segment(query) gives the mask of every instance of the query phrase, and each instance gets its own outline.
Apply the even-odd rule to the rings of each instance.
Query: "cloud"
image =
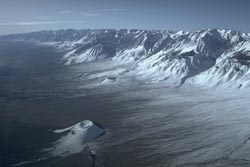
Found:
[[[80,12],[80,15],[87,17],[96,17],[102,15],[99,13],[88,13]]]
[[[1,27],[2,26],[17,25],[25,26],[32,25],[39,25],[54,24],[58,24],[58,22],[56,21],[54,22],[0,22]]]
[[[56,24],[71,23],[84,23],[84,21],[44,21],[40,22],[0,22],[0,26],[25,26],[40,25],[52,25]]]
[[[35,16],[30,18],[39,19],[45,19],[54,18],[54,16]]]
[[[65,10],[60,11],[57,13],[66,15],[69,14],[80,15],[86,17],[95,17],[100,16],[105,14],[105,12],[115,13],[116,12],[126,12],[127,10],[128,9],[118,8],[108,8],[104,9],[101,9],[96,11],[82,12],[77,11]]]
[[[64,22],[59,22],[62,23],[85,23],[85,21],[62,21]]]
[[[58,12],[60,13],[58,14],[68,14],[72,12],[69,10],[63,10]]]
[[[106,8],[108,9],[104,9],[98,10],[101,12],[124,12],[129,10],[122,8]]]
[[[86,17],[96,17],[102,15],[100,13],[96,12],[81,12],[75,11],[66,10],[62,11],[59,11],[59,14],[69,14],[80,15]]]
[[[40,16],[28,16],[18,17],[19,20],[34,19],[51,19],[55,18],[55,16],[43,15]]]

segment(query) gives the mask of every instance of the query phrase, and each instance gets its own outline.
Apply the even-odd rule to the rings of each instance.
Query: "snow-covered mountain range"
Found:
[[[136,73],[149,81],[165,81],[170,83],[179,84],[189,83],[207,87],[215,87],[219,86],[235,88],[250,88],[250,34],[230,30],[220,29],[207,29],[188,32],[180,31],[176,32],[172,31],[152,30],[129,30],[125,29],[117,30],[110,29],[90,30],[77,30],[67,29],[69,30],[45,31],[22,34],[17,34],[1,36],[0,40],[11,40],[32,41],[50,45],[65,52],[63,59],[65,65],[75,64],[109,59],[115,62],[124,63],[132,62],[136,63]]]

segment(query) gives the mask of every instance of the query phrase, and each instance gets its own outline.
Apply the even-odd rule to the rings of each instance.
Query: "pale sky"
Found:
[[[150,29],[177,30],[184,30],[188,31],[197,29],[210,28],[223,28],[250,32],[250,24],[249,20],[250,14],[250,0],[0,0],[0,34],[4,34],[24,32],[52,29],[63,29],[70,28],[81,29],[112,28],[119,29],[123,28]]]

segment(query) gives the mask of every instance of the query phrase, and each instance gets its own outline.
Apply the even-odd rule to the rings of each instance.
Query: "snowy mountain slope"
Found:
[[[77,153],[82,152],[85,147],[86,147],[86,143],[92,142],[96,139],[100,137],[105,134],[105,129],[101,126],[100,125],[88,120],[85,120],[72,126],[64,129],[55,130],[54,132],[57,133],[67,133],[66,135],[62,137],[58,140],[54,142],[54,146],[52,148],[46,149],[46,151],[50,151],[51,156],[66,156]]]
[[[198,75],[193,78],[191,78],[189,82],[195,83],[199,85],[207,85],[211,87],[223,86],[237,88],[246,88],[250,87],[250,69],[249,71],[250,63],[250,43],[248,42],[241,42],[238,44],[229,51],[226,52],[222,54],[220,58],[218,58],[215,65],[206,71]]]
[[[125,29],[117,30],[110,29],[90,30],[70,30],[49,31],[45,31],[23,34],[17,34],[4,36],[0,36],[0,40],[16,40],[33,41],[50,45],[65,52],[63,60],[66,65],[110,59],[117,63],[135,62],[137,65],[136,72],[139,77],[150,82],[155,82],[164,81],[180,85],[186,81],[193,84],[209,86],[213,87],[218,86],[222,86],[240,88],[246,88],[250,86],[249,78],[250,54],[250,34],[229,30],[209,29],[199,30],[191,32],[178,31],[180,32],[153,30],[129,30]]]
[[[160,44],[158,48],[153,51],[147,58],[139,62],[138,65],[139,73],[147,78],[149,78],[154,81],[168,80],[168,82],[177,83],[183,84],[187,78],[191,78],[209,69],[215,65],[217,59],[227,52],[230,53],[234,50],[240,50],[239,46],[243,41],[246,46],[249,42],[249,35],[245,34],[239,34],[235,35],[235,32],[231,31],[231,32],[222,30],[222,31],[213,29],[211,30],[202,30],[190,33],[178,32],[169,36],[162,41],[162,45]]]

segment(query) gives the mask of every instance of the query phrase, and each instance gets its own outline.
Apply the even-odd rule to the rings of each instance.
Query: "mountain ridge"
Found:
[[[29,33],[0,36],[0,40],[10,40],[33,41],[40,43],[48,44],[60,50],[64,50],[65,54],[63,58],[65,65],[77,64],[82,63],[110,59],[115,62],[123,63],[130,62],[135,62],[137,65],[136,72],[141,77],[153,82],[157,82],[164,81],[176,84],[183,84],[186,82],[199,85],[199,86],[214,87],[222,86],[236,88],[250,88],[250,34],[237,31],[222,29],[205,29],[188,32],[184,31],[150,30],[122,29],[118,30],[112,29],[104,29],[94,30],[88,29],[79,30],[67,29],[69,30],[48,31],[44,31]]]

